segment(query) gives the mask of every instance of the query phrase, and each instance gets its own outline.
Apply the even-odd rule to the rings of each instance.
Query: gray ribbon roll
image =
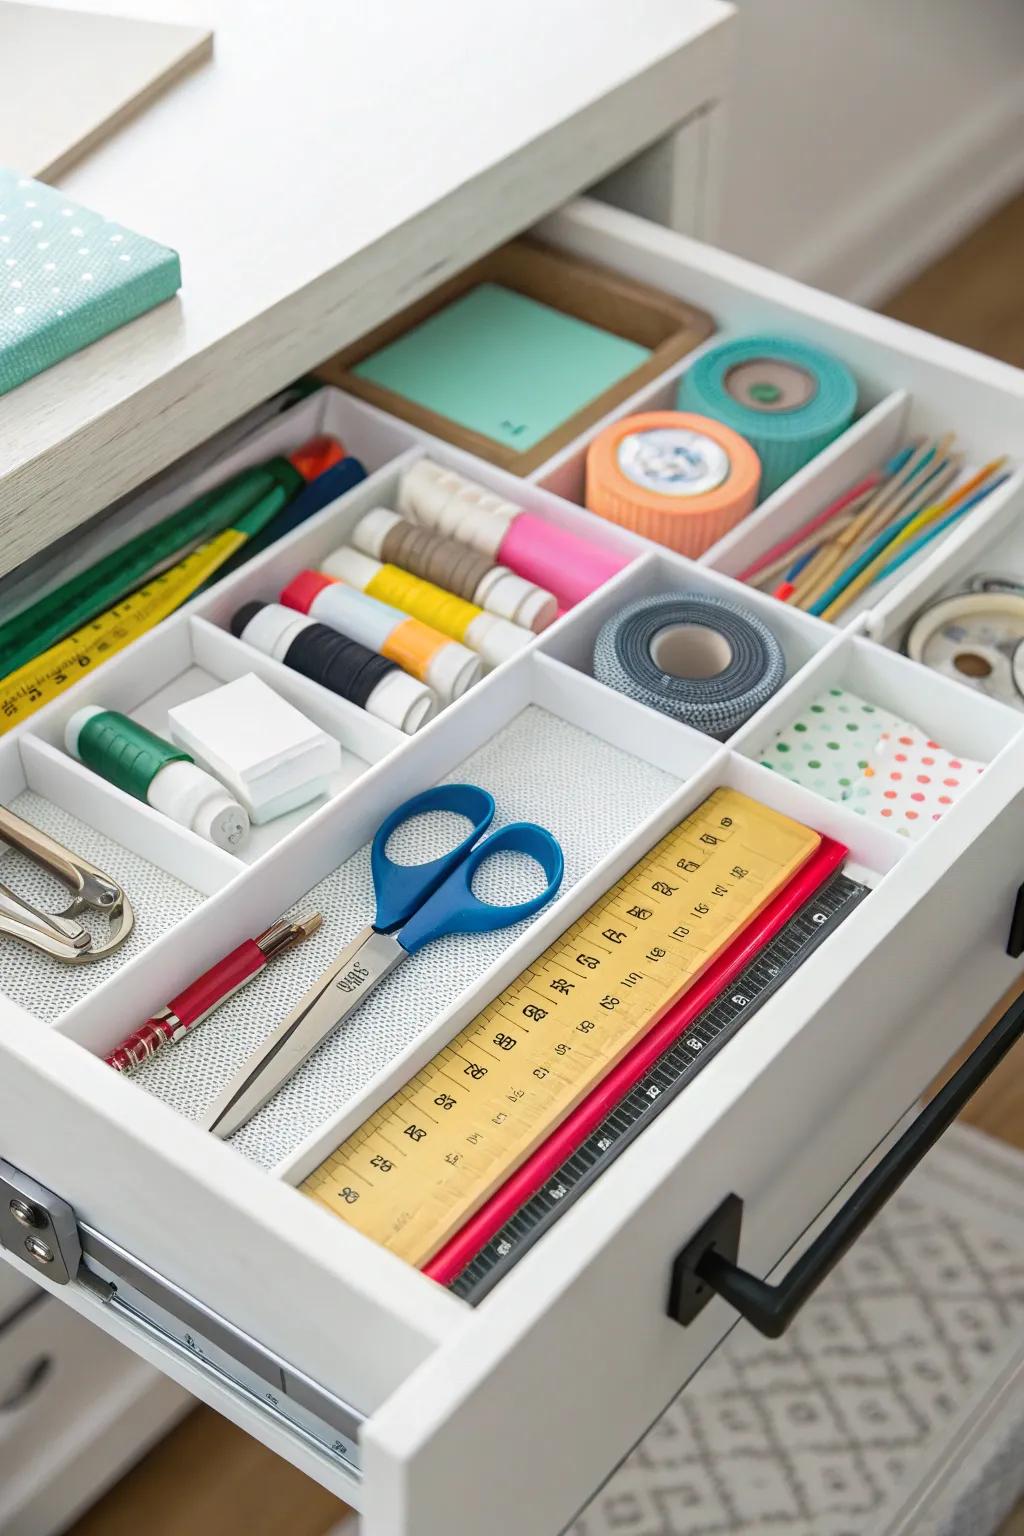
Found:
[[[711,736],[723,739],[737,729],[779,689],[787,672],[782,648],[772,631],[750,611],[724,599],[696,593],[669,593],[642,599],[625,607],[605,623],[598,635],[593,658],[594,676],[601,682],[635,700],[678,719]]]

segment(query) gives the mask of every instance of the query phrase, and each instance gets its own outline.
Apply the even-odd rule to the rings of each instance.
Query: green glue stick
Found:
[[[126,793],[142,801],[221,848],[236,852],[248,838],[250,822],[246,811],[215,777],[196,765],[189,755],[123,714],[92,704],[78,710],[67,720],[64,743],[69,754]]]

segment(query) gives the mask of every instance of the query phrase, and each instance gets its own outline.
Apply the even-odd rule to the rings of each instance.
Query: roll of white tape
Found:
[[[913,660],[1016,709],[1024,711],[1023,672],[1017,656],[1024,638],[1024,596],[1011,591],[986,590],[956,594],[933,603],[917,617],[906,636],[905,651]]]

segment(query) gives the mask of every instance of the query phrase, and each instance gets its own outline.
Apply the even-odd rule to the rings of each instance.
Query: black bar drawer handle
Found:
[[[802,1306],[936,1142],[1024,1032],[1024,995],[1016,999],[938,1094],[926,1106],[845,1203],[781,1282],[772,1285],[737,1266],[743,1202],[730,1194],[674,1261],[668,1311],[671,1317],[684,1326],[691,1323],[715,1294],[723,1298],[761,1333],[776,1339],[786,1330]]]

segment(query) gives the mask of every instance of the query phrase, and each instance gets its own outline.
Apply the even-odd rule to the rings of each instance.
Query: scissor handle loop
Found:
[[[559,842],[545,829],[532,823],[516,822],[499,829],[474,847],[462,863],[458,864],[429,899],[402,928],[397,937],[406,952],[413,955],[426,944],[447,934],[489,931],[508,926],[535,913],[552,898],[559,888],[564,870],[563,854]],[[548,883],[543,891],[526,901],[507,905],[495,905],[481,900],[473,893],[472,884],[475,873],[487,859],[500,852],[520,853],[533,858],[542,867]]]
[[[377,903],[374,927],[380,931],[392,931],[407,922],[466,856],[473,845],[490,824],[495,812],[495,801],[487,790],[469,784],[445,784],[431,788],[405,801],[385,818],[374,837],[371,849],[371,869]],[[401,865],[388,857],[385,850],[388,840],[398,827],[417,816],[432,811],[448,812],[468,818],[473,825],[460,843],[433,861],[414,865]]]

